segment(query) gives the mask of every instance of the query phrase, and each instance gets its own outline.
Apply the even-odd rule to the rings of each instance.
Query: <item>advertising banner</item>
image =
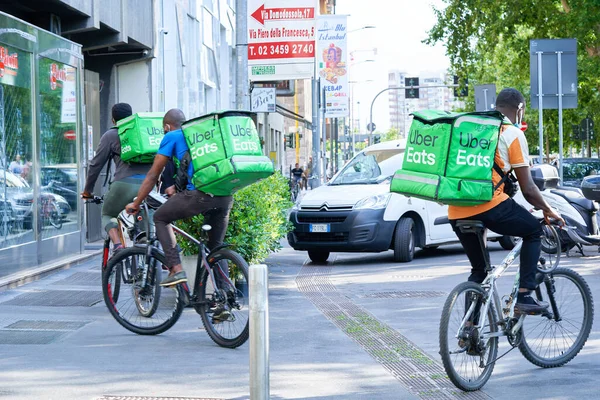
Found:
[[[325,100],[325,118],[349,117],[349,101],[348,97],[349,91],[348,79],[347,48],[347,16],[341,15],[326,15],[317,17],[317,71],[321,79],[321,87],[324,92]]]
[[[261,112],[272,113],[276,112],[276,88],[257,88],[255,87],[251,94],[251,107],[252,111],[257,112]]]
[[[314,71],[315,45],[315,17],[318,5],[317,0],[248,0],[248,68],[250,81],[275,81],[289,79],[309,79],[313,77]]]

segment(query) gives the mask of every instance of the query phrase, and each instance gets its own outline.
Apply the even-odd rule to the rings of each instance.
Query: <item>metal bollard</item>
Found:
[[[268,270],[266,265],[262,264],[258,265],[251,265],[249,269],[249,331],[250,361],[250,400],[268,400],[270,396],[269,389],[269,340],[268,317]]]

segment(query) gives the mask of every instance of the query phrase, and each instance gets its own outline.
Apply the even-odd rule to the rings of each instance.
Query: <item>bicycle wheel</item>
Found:
[[[537,266],[538,271],[545,273],[553,272],[558,267],[562,251],[561,250],[561,244],[559,235],[554,226],[545,224],[542,225],[543,235],[541,239],[541,248],[540,261]]]
[[[164,332],[176,323],[184,308],[182,290],[179,285],[162,289],[160,296],[160,301],[156,301],[155,310],[148,316],[143,316],[139,309],[139,299],[140,290],[144,288],[153,289],[156,279],[160,279],[160,274],[151,270],[160,270],[165,262],[164,254],[159,253],[152,257],[149,263],[146,263],[146,246],[137,246],[121,250],[109,260],[106,272],[103,276],[103,293],[105,302],[110,312],[117,322],[127,329],[137,334],[152,335]],[[118,297],[113,295],[113,288],[117,280],[117,276],[121,277],[119,293]],[[145,284],[142,278],[145,270],[148,270]],[[154,276],[154,282],[149,278]]]
[[[199,282],[199,286],[196,290],[198,303],[195,308],[202,318],[203,324],[208,334],[215,343],[222,347],[235,348],[245,343],[249,335],[249,299],[248,266],[245,260],[237,253],[229,249],[222,249],[209,255],[208,260],[210,266],[214,272],[218,287],[215,289],[207,272],[203,270]],[[234,283],[234,287],[218,277],[222,270],[225,274],[229,271],[230,280]],[[215,313],[221,313],[220,319],[215,318]]]
[[[479,308],[485,293],[481,286],[473,282],[464,282],[453,289],[446,301],[443,308],[439,331],[440,353],[445,371],[455,386],[465,391],[472,391],[480,389],[487,381],[492,373],[498,349],[498,337],[489,338],[485,341],[481,341],[479,332],[475,327],[462,326],[462,321],[473,301],[479,302],[475,309]],[[481,330],[487,335],[498,330],[493,304],[490,303],[486,320]],[[478,319],[476,313],[472,313],[472,318]]]
[[[146,284],[137,284],[132,287],[134,300],[139,313],[143,316],[149,318],[155,313],[158,307],[160,299],[161,289],[160,283],[162,280],[162,267],[158,268],[156,266],[158,263],[156,258],[151,258],[150,261],[151,265],[147,272]],[[140,266],[136,265],[136,269]],[[135,258],[133,261],[136,262]]]
[[[527,316],[524,321],[523,330],[523,340],[518,347],[525,358],[535,365],[546,368],[562,366],[574,358],[583,347],[587,340],[593,323],[594,306],[591,291],[585,280],[575,271],[565,268],[558,268],[547,276],[536,292],[541,299],[550,302],[549,314],[537,316]],[[557,311],[559,320],[554,316]]]
[[[49,220],[50,224],[55,228],[57,229],[61,229],[63,224],[61,215],[60,210],[57,204],[56,203],[52,203],[52,209],[50,213]]]

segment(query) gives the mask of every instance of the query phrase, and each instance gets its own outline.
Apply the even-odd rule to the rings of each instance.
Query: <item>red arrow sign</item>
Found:
[[[308,7],[286,8],[265,8],[264,3],[253,13],[250,15],[263,26],[265,21],[276,20],[291,20],[314,19],[314,8]]]

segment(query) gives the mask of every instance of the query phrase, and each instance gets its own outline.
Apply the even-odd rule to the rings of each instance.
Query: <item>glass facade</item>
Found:
[[[81,233],[82,217],[79,197],[80,177],[79,171],[83,109],[80,78],[82,63],[80,46],[50,33],[0,13],[0,278],[63,256],[71,255],[82,251],[83,241]]]

